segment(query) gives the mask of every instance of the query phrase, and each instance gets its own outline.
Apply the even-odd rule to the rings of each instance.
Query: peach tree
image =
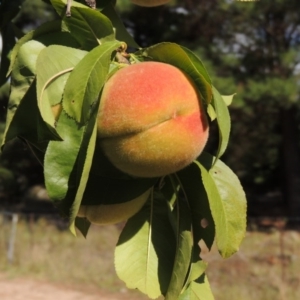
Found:
[[[50,197],[62,216],[68,219],[71,232],[76,235],[77,229],[86,237],[91,223],[106,225],[126,220],[115,249],[115,267],[117,275],[125,282],[128,288],[137,289],[152,299],[162,296],[170,300],[214,299],[205,272],[207,264],[202,260],[199,241],[203,240],[209,250],[215,241],[221,256],[227,258],[236,252],[245,234],[246,224],[246,199],[238,178],[220,159],[228,145],[230,130],[230,119],[228,107],[234,96],[222,96],[213,84],[201,60],[190,50],[177,44],[166,42],[141,49],[126,30],[111,1],[86,1],[90,6],[74,1],[50,0],[59,19],[44,24],[20,38],[11,52],[9,72],[11,80],[11,90],[7,114],[7,119],[2,148],[15,138],[21,139],[31,150],[43,166],[46,187]],[[206,152],[204,147],[209,136],[209,128],[214,122],[218,129],[218,146],[213,153]]]

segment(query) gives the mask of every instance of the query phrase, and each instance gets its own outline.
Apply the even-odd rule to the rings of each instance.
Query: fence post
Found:
[[[14,252],[15,240],[17,227],[18,219],[18,214],[14,213],[12,215],[12,225],[9,239],[7,253],[7,258],[9,263],[12,263],[14,258]]]

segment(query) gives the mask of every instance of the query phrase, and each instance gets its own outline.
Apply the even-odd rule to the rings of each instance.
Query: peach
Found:
[[[132,3],[140,6],[147,7],[153,7],[163,5],[171,1],[169,0],[131,0]]]
[[[115,224],[124,221],[128,219],[137,213],[143,206],[146,202],[150,194],[151,188],[139,196],[129,201],[122,203],[117,204],[95,205],[81,205],[79,209],[77,216],[80,217],[84,217],[88,219],[92,224],[100,225]]]
[[[142,177],[158,177],[173,173],[189,165],[203,150],[208,138],[209,127],[206,115],[198,92],[192,80],[181,70],[171,65],[159,62],[142,62],[123,67],[110,77],[104,86],[100,101],[100,107],[98,117],[98,137],[104,153],[114,166],[123,172],[133,176]]]

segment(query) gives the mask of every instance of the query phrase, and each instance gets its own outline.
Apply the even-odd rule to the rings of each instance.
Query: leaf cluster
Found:
[[[128,33],[109,0],[104,7],[92,9],[81,3],[73,1],[69,18],[66,14],[66,0],[50,0],[51,4],[59,16],[58,20],[45,23],[35,30],[28,33],[18,40],[11,53],[8,71],[11,79],[11,91],[8,105],[7,120],[2,146],[6,147],[13,139],[18,138],[27,144],[43,166],[46,186],[49,195],[64,217],[68,218],[71,231],[76,234],[75,226],[86,236],[90,223],[85,219],[77,217],[80,205],[118,204],[131,200],[151,188],[151,194],[145,206],[125,224],[115,250],[115,264],[117,273],[129,288],[136,288],[153,299],[163,294],[166,299],[213,299],[205,272],[206,264],[201,260],[199,243],[202,239],[210,249],[215,238],[221,255],[226,258],[236,252],[245,234],[246,220],[246,202],[244,193],[237,177],[220,159],[227,148],[230,130],[230,120],[228,108],[233,96],[222,96],[214,86],[208,73],[202,62],[191,50],[174,43],[161,43],[145,48],[140,48]],[[141,63],[145,61],[156,61],[170,64],[182,70],[194,81],[211,121],[216,123],[219,133],[218,147],[214,154],[204,153],[186,169],[162,178],[134,178],[116,169],[107,159],[100,148],[97,136],[97,120],[102,88],[109,77],[126,63]],[[137,50],[132,53],[125,53],[127,45]]]

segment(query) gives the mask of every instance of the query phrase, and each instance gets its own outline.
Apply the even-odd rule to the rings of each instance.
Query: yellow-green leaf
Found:
[[[216,239],[218,248],[221,255],[225,258],[229,257],[237,251],[245,235],[246,229],[246,208],[247,206],[245,194],[238,178],[229,167],[219,160],[218,159],[214,165],[213,163],[214,157],[206,153],[203,153],[196,163],[201,171],[202,180],[208,197],[210,206],[216,229]]]
[[[79,123],[84,124],[88,121],[95,105],[99,100],[100,92],[106,80],[110,65],[112,53],[122,44],[116,40],[112,42],[107,42],[95,48],[86,55],[76,66],[70,75],[67,81],[64,92],[63,101],[63,106],[68,115]]]

